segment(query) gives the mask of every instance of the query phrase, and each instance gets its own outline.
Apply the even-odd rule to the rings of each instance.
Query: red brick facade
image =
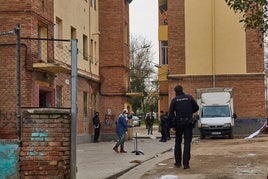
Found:
[[[71,129],[71,119],[70,110],[41,109],[28,109],[24,111],[22,118],[23,120],[22,129],[22,145],[20,153],[20,178],[56,178],[63,179],[70,178],[70,155],[71,147],[70,143]]]
[[[33,68],[33,63],[38,62],[43,62],[54,63],[54,41],[44,41],[47,45],[44,52],[47,53],[47,59],[41,59],[38,55],[38,40],[31,40],[26,38],[38,38],[38,25],[44,25],[47,29],[46,38],[52,39],[54,35],[54,17],[53,0],[44,1],[16,0],[1,2],[0,15],[0,22],[5,25],[0,26],[0,32],[13,30],[19,23],[21,27],[21,41],[21,107],[40,107],[40,93],[45,91],[47,105],[51,107],[56,107],[56,86],[62,87],[62,102],[61,107],[66,108],[71,108],[71,72],[66,74],[36,69]],[[9,35],[5,36],[0,36],[0,44],[8,43],[14,45],[1,45],[0,52],[1,62],[0,71],[1,77],[10,76],[7,78],[0,78],[2,95],[0,95],[0,108],[1,112],[0,125],[0,138],[7,139],[18,138],[17,129],[18,121],[16,117],[17,110],[16,73],[16,48],[15,44],[16,40],[16,35]],[[83,140],[90,141],[90,135],[93,129],[92,120],[94,112],[99,109],[99,87],[98,82],[93,80],[89,77],[82,76],[78,76],[77,89],[78,104],[79,108],[77,116],[78,120],[77,128],[78,136],[83,136]],[[83,95],[87,92],[87,108],[85,112]],[[65,42],[64,46],[70,46],[70,42]],[[7,125],[6,120],[12,120]],[[68,50],[64,55],[70,53]],[[91,101],[95,99],[95,104]],[[6,118],[7,114],[11,117]],[[8,78],[8,84],[5,82]],[[2,59],[6,59],[4,62]],[[5,98],[1,96],[6,96]]]
[[[264,57],[263,46],[261,46],[262,42],[255,31],[246,31],[246,63],[247,65],[246,74],[236,75],[237,74],[215,75],[215,81],[216,87],[228,87],[233,88],[234,96],[234,108],[239,118],[264,118],[266,115],[265,92],[264,62]],[[168,45],[169,50],[168,54],[169,60],[169,74],[173,76],[168,78],[168,97],[164,96],[160,97],[161,103],[160,110],[166,111],[171,100],[175,96],[174,89],[175,85],[180,84],[184,86],[184,91],[191,94],[196,97],[196,88],[209,88],[213,86],[213,79],[212,75],[202,76],[191,76],[186,74],[186,70],[185,61],[187,60],[185,56],[185,23],[184,6],[185,0],[178,0],[176,1],[168,0]]]
[[[129,50],[129,5],[127,1],[123,0],[120,1],[116,0],[110,0],[108,4],[106,0],[99,0],[99,15],[101,18],[99,19],[100,37],[100,73],[101,79],[100,94],[101,98],[100,109],[101,109],[100,113],[104,123],[103,129],[101,133],[104,135],[109,134],[113,134],[114,136],[115,121],[122,110],[125,106],[128,99],[125,94],[129,89],[129,58],[128,54]],[[111,110],[112,117],[107,117],[108,110]]]

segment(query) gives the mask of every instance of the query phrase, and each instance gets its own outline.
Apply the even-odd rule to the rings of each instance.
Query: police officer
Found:
[[[184,170],[185,169],[189,169],[190,168],[189,164],[190,158],[191,143],[192,139],[193,121],[192,116],[193,118],[193,113],[197,112],[199,109],[199,107],[194,98],[190,95],[183,92],[183,87],[179,85],[178,85],[174,88],[176,95],[172,100],[170,104],[169,111],[169,121],[171,126],[170,127],[176,130],[175,149],[174,153],[175,157],[175,164],[173,164],[177,167],[181,167],[181,161],[183,165]],[[184,142],[183,159],[182,156],[182,151],[181,147],[182,139],[182,135],[184,135]]]
[[[97,143],[98,142],[99,134],[100,136],[100,131],[101,123],[99,117],[99,112],[95,112],[95,116],[93,117],[94,131],[94,143]]]
[[[168,132],[169,126],[168,119],[168,115],[164,114],[164,112],[162,111],[160,111],[160,120],[161,132],[160,130],[161,134],[161,140],[158,141],[162,142],[166,142],[168,139]]]

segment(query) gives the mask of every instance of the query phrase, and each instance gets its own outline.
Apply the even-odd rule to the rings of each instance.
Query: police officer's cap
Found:
[[[181,85],[177,85],[177,87],[176,85],[174,89],[176,93],[184,92],[183,91],[183,87]]]

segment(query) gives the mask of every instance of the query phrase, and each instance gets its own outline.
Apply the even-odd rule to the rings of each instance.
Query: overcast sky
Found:
[[[130,34],[136,36],[142,36],[146,39],[152,41],[154,53],[155,53],[155,57],[154,57],[153,61],[158,64],[159,60],[158,59],[158,11],[158,0],[133,0],[130,4]]]

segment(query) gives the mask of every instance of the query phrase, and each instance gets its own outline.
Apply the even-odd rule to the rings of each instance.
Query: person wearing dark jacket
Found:
[[[166,114],[165,115],[163,111],[160,111],[160,120],[161,132],[160,130],[161,134],[161,137],[160,142],[166,142],[168,139],[168,128],[169,130],[168,123],[168,116]]]
[[[113,148],[114,151],[118,153],[119,153],[118,148],[120,145],[120,153],[126,153],[128,152],[124,150],[124,144],[127,130],[129,129],[127,128],[132,128],[133,126],[128,124],[127,121],[128,114],[128,110],[126,109],[124,109],[122,113],[119,117],[116,124],[116,133],[118,137],[117,143],[116,144]]]
[[[100,124],[99,113],[97,112],[95,112],[95,116],[93,118],[94,132],[94,142],[98,142],[98,140],[100,132],[101,122]]]
[[[148,135],[151,134],[152,136],[153,132],[153,128],[154,120],[154,116],[153,112],[151,112],[146,116],[146,120],[148,128]]]
[[[170,104],[169,111],[169,120],[172,128],[176,130],[175,137],[176,135],[175,144],[175,149],[174,153],[175,157],[175,164],[173,164],[177,167],[181,167],[181,161],[184,169],[188,169],[190,168],[189,163],[190,159],[190,155],[193,129],[193,113],[197,112],[199,109],[199,107],[194,98],[189,94],[185,94],[183,91],[183,87],[179,85],[178,85],[174,88],[176,95],[172,100]],[[181,144],[182,142],[182,134],[184,137],[184,145],[183,156],[182,153]]]

